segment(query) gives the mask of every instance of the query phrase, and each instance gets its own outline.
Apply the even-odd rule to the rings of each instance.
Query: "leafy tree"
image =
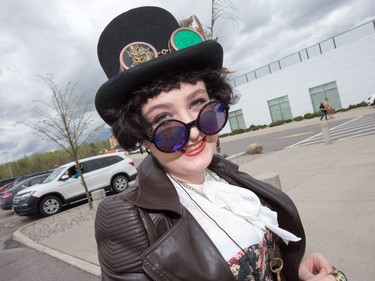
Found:
[[[49,170],[57,167],[68,162],[73,161],[71,157],[66,151],[60,150],[53,150],[55,151],[36,152],[32,154],[21,158],[12,162],[7,162],[0,165],[0,179],[6,179],[8,178],[22,176],[38,172]],[[98,140],[94,143],[84,143],[81,147],[79,151],[79,158],[84,158],[101,154],[106,151],[110,149],[109,142],[104,140]]]
[[[53,142],[61,149],[67,153],[76,164],[81,175],[81,181],[86,194],[91,209],[92,205],[91,197],[80,166],[78,162],[79,157],[79,153],[83,145],[89,141],[104,125],[93,127],[94,121],[94,115],[88,112],[88,105],[83,103],[84,93],[78,95],[74,95],[74,91],[75,87],[69,81],[66,85],[64,90],[60,89],[54,78],[54,74],[48,74],[45,76],[40,76],[52,92],[50,103],[40,100],[35,101],[44,107],[34,107],[33,111],[39,114],[43,118],[37,122],[27,121],[23,123],[33,129],[36,134],[42,138]]]

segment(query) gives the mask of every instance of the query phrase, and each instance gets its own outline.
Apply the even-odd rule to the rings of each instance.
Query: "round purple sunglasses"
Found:
[[[200,110],[196,119],[186,124],[181,121],[172,119],[170,120],[166,120],[159,124],[155,129],[152,136],[147,139],[154,144],[157,149],[166,153],[172,153],[182,149],[189,141],[190,131],[193,126],[197,126],[198,130],[207,135],[214,135],[221,131],[228,119],[228,106],[221,102],[215,101],[211,101],[204,105]]]

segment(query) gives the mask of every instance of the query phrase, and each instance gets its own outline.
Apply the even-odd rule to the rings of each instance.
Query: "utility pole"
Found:
[[[7,161],[8,170],[10,175],[10,178],[13,178],[13,176],[10,164],[9,163],[9,159],[8,154],[10,153],[6,152],[2,152],[2,153],[7,155],[6,161]]]

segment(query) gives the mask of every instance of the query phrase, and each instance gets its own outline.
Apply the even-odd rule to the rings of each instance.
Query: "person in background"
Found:
[[[324,117],[326,121],[327,119],[327,110],[323,102],[321,102],[319,108],[321,112],[321,116],[320,120],[322,120]]]
[[[76,178],[76,179],[80,177],[83,172],[84,166],[83,168],[83,164],[80,164],[80,166],[76,165],[75,168],[74,178]]]
[[[325,100],[324,105],[327,111],[327,114],[329,118],[333,118],[333,109],[330,102],[328,98],[325,98]]]
[[[141,144],[147,148],[149,154],[138,167],[138,184],[133,190],[106,198],[100,204],[96,212],[95,232],[102,275],[102,280],[229,280],[310,280],[333,281],[344,274],[334,268],[322,254],[314,253],[304,256],[306,242],[304,230],[296,206],[285,193],[238,170],[238,166],[215,153],[219,133],[227,123],[229,106],[238,100],[228,81],[227,72],[223,67],[223,49],[217,41],[205,39],[201,28],[181,27],[175,18],[166,10],[156,7],[142,7],[127,11],[111,21],[101,34],[98,45],[99,60],[109,80],[100,87],[95,98],[96,109],[105,122],[111,126],[115,137],[124,149],[131,150]]]

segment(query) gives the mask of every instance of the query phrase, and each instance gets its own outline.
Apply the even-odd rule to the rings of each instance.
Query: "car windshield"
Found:
[[[67,168],[65,167],[59,167],[55,169],[43,182],[43,183],[47,183],[52,181],[65,169]]]

